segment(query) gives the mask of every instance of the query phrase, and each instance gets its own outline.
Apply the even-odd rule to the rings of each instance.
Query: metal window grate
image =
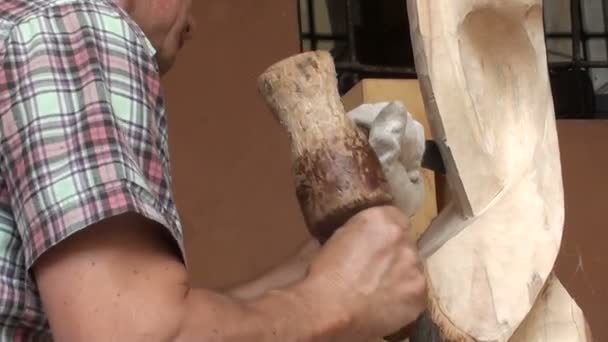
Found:
[[[605,29],[604,32],[588,32],[584,27],[584,20],[582,10],[583,8],[581,0],[570,0],[570,8],[571,32],[550,32],[546,33],[547,40],[556,39],[570,39],[572,42],[572,55],[570,61],[562,62],[550,62],[549,65],[552,68],[608,68],[608,60],[596,61],[590,60],[588,49],[588,44],[591,39],[601,39],[608,40],[608,33]],[[608,20],[608,6],[604,5],[603,7],[606,12],[605,16]]]
[[[299,0],[301,50],[329,49],[334,56],[339,79],[340,92],[344,94],[361,79],[369,77],[386,78],[415,78],[416,74],[409,37],[409,27],[405,0],[362,1],[358,0]],[[569,51],[559,52],[549,50],[550,60],[548,65],[558,118],[605,118],[608,113],[608,28],[604,27],[600,32],[589,30],[586,24],[583,9],[594,0],[569,0],[570,15],[570,29],[562,32],[547,31],[546,38],[548,43],[571,41]],[[390,13],[396,10],[400,12],[399,23],[404,29],[397,34],[392,35],[394,46],[404,46],[406,51],[401,53],[401,61],[389,60],[385,58],[364,58],[360,56],[373,54],[372,49],[367,42],[382,39],[387,31],[381,27],[388,21],[395,24],[395,16]],[[323,10],[317,7],[325,7],[326,12],[329,2],[333,8],[329,9],[330,22],[342,21],[340,29],[328,30],[319,30],[318,16]],[[606,53],[601,59],[593,58],[590,53],[590,44],[599,41],[606,43]],[[596,0],[602,3],[604,14],[604,26],[608,26],[608,4],[604,5],[602,0]],[[595,82],[599,76],[605,77],[607,85],[603,87]],[[383,16],[390,16],[392,20],[387,20]],[[385,40],[385,44],[392,43]]]
[[[329,0],[338,3],[343,6],[343,11],[338,14],[343,14],[345,24],[344,33],[337,34],[318,32],[316,22],[316,15],[315,0],[300,0],[298,17],[300,18],[299,27],[300,25],[301,50],[318,50],[321,42],[329,42],[342,47],[332,51],[336,60],[336,67],[340,80],[340,88],[341,93],[345,93],[361,79],[367,76],[386,78],[416,78],[416,72],[413,65],[394,66],[383,64],[373,64],[362,62],[357,55],[359,51],[356,37],[357,25],[354,18],[358,15],[357,11],[360,7],[357,0]],[[307,20],[309,30],[305,30],[302,23],[304,19]],[[304,12],[302,2],[306,9],[306,18],[303,18]],[[309,46],[305,47],[305,42],[309,42]]]

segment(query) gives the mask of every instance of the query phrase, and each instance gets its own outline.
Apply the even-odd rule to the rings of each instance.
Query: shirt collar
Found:
[[[145,46],[149,52],[152,57],[156,56],[157,51],[150,40],[146,35],[143,30],[124,9],[117,4],[116,0],[109,0],[110,3],[127,18],[131,25],[137,28],[137,32],[143,41]]]

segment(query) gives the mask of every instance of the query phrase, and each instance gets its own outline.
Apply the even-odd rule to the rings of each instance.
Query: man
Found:
[[[323,248],[311,254],[305,261],[283,267],[269,277],[225,294],[189,287],[180,222],[172,196],[167,143],[166,120],[159,76],[170,69],[181,46],[192,35],[191,0],[4,0],[0,2],[0,246],[0,339],[4,341],[364,341],[386,335],[413,321],[424,308],[425,282],[413,243],[407,237],[408,219],[393,207],[370,209],[350,219]]]

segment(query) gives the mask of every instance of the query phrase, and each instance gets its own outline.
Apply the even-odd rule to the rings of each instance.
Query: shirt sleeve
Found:
[[[26,263],[29,269],[41,254],[73,234],[107,218],[128,212],[134,212],[158,223],[165,229],[184,261],[182,230],[172,196],[167,144],[167,132],[155,63],[141,36],[130,23],[109,8],[92,11],[88,4],[80,7],[66,5],[48,10],[46,14],[31,18],[15,27],[6,43],[0,81],[0,94],[0,173],[11,196],[12,211],[24,246]]]

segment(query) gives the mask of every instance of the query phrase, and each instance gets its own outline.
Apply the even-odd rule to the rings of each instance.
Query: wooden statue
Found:
[[[517,330],[509,342],[550,342],[554,341],[575,342],[588,342],[592,341],[592,335],[583,313],[571,297],[555,275],[551,275],[548,280],[545,289],[538,299],[528,316]]]
[[[432,131],[446,166],[451,198],[451,203],[432,224],[428,235],[422,238],[423,246],[432,246],[432,253],[426,261],[430,294],[430,310],[417,326],[411,342],[514,341],[588,341],[582,313],[553,275],[553,268],[561,243],[564,218],[564,203],[560,157],[552,97],[548,75],[541,0],[407,0],[417,70]],[[549,321],[559,322],[566,335],[552,338],[541,330],[555,329]]]
[[[379,157],[395,198],[401,199],[394,203],[412,217],[420,207],[422,198],[420,191],[419,177],[421,152],[420,138],[424,139],[419,124],[405,108],[394,102],[389,103],[383,102],[363,104],[346,114],[369,134],[370,144]],[[547,282],[545,288],[538,298],[530,312],[509,341],[514,342],[526,342],[537,341],[541,342],[560,341],[580,342],[592,340],[582,312],[568,294],[555,275],[551,274]],[[429,324],[433,324],[426,315],[421,321],[412,338],[418,341],[445,341],[437,329],[428,329]],[[444,225],[445,229],[449,229],[451,225]],[[417,230],[425,227],[412,227]]]
[[[433,138],[439,147],[447,172],[450,202],[431,223],[419,242],[425,261],[429,287],[429,311],[416,323],[410,342],[588,342],[591,338],[583,314],[552,272],[561,243],[564,219],[564,199],[560,158],[552,96],[548,75],[541,0],[407,0],[417,71]],[[328,53],[316,52],[297,55],[275,64],[260,76],[259,88],[273,112],[289,133],[299,202],[312,234],[323,242],[351,215],[368,206],[395,203],[411,216],[422,203],[424,188],[420,183],[423,131],[399,104],[391,103],[371,116],[350,112],[350,120],[338,98],[334,67]],[[355,129],[355,124],[366,126],[369,136]]]

